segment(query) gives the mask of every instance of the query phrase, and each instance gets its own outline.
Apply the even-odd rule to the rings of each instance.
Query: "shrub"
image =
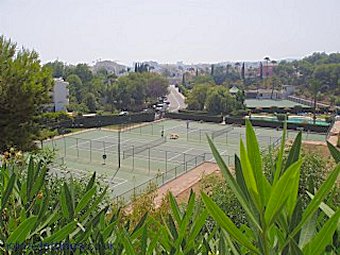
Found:
[[[235,224],[211,198],[202,192],[202,198],[209,213],[223,230],[227,232],[229,239],[228,245],[230,250],[234,250],[241,255],[250,253],[259,254],[324,254],[326,248],[335,252],[337,243],[333,243],[334,234],[337,230],[338,223],[340,216],[340,210],[332,209],[328,206],[321,203],[326,197],[336,181],[340,171],[340,164],[333,170],[314,195],[315,190],[309,190],[311,199],[304,211],[298,198],[300,174],[303,161],[300,154],[302,135],[301,131],[296,138],[291,149],[289,150],[287,160],[283,160],[285,136],[284,132],[281,146],[276,159],[270,170],[270,179],[266,178],[263,171],[263,164],[256,136],[249,120],[246,120],[246,148],[241,140],[240,151],[240,158],[235,155],[235,165],[236,179],[232,174],[222,159],[212,141],[208,138],[211,149],[224,177],[246,213],[248,224],[239,229]],[[338,163],[340,160],[340,152],[329,144],[330,150]],[[323,210],[326,218],[318,219],[315,223],[315,218],[319,212],[319,207]]]
[[[288,115],[286,114],[281,114],[277,113],[276,116],[278,120],[279,121],[283,121],[288,120]]]

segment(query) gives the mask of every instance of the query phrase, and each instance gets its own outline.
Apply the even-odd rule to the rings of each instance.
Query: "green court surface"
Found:
[[[271,107],[275,106],[281,108],[286,108],[290,107],[299,106],[307,108],[310,108],[310,106],[288,100],[283,99],[278,100],[268,99],[246,99],[245,102],[246,106],[251,108],[262,107]]]
[[[120,132],[104,129],[94,129],[57,138],[50,140],[44,141],[44,147],[55,148],[58,158],[53,166],[53,173],[60,175],[73,175],[80,178],[89,177],[95,170],[101,181],[107,184],[113,197],[127,201],[134,195],[138,194],[147,188],[150,182],[161,185],[194,168],[205,161],[214,161],[207,140],[207,136],[211,137],[228,166],[233,164],[234,153],[238,155],[240,139],[245,140],[245,127],[228,125],[175,120],[165,120],[157,122],[148,123],[135,127],[124,126]],[[264,152],[270,146],[278,146],[283,131],[267,128],[254,128],[261,148]],[[305,132],[304,137],[316,140],[324,140],[325,136]],[[288,138],[296,137],[297,131],[288,131]],[[106,156],[105,161],[102,155]]]

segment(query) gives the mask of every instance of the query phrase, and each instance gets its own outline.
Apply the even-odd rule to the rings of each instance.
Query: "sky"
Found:
[[[111,60],[130,65],[134,62],[152,60],[162,63],[175,63],[180,60],[186,63],[213,63],[227,61],[261,60],[266,56],[277,60],[290,57],[299,58],[315,52],[340,52],[340,0],[0,0],[0,33],[16,42],[18,46],[36,50],[44,63],[58,59],[64,62],[74,64],[83,62],[91,64],[99,60]]]

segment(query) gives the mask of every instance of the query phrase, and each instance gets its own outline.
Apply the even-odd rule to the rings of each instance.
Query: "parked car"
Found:
[[[127,111],[121,111],[119,114],[119,116],[125,116],[129,114],[129,112]]]

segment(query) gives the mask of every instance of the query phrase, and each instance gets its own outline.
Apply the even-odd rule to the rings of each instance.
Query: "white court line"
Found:
[[[164,129],[164,131],[167,131],[181,127],[183,128],[185,126],[182,125],[178,125],[170,128]]]
[[[89,143],[90,145],[90,141],[102,139],[106,137],[111,137],[109,136],[105,136],[100,138],[94,139],[92,139],[88,141],[83,141],[85,142],[78,143],[78,149],[85,150],[90,149],[88,148],[81,148],[81,144],[82,145]],[[110,148],[115,146],[119,143],[115,143],[102,141],[101,142],[114,144],[110,146],[105,146],[105,148]],[[127,139],[122,141],[121,140],[121,144],[124,144],[131,140],[136,140],[134,139]],[[74,148],[77,148],[77,144],[67,147],[72,149]],[[100,149],[96,149],[99,150],[104,150],[104,148]],[[92,148],[92,150],[97,150],[93,148]]]
[[[112,186],[109,186],[113,189],[116,188],[118,186],[126,183],[127,182],[129,181],[125,179],[123,179],[124,181],[118,183]]]
[[[194,149],[191,148],[187,150],[178,155],[172,157],[167,160],[170,161],[176,158],[177,157],[179,157],[192,150]]]

